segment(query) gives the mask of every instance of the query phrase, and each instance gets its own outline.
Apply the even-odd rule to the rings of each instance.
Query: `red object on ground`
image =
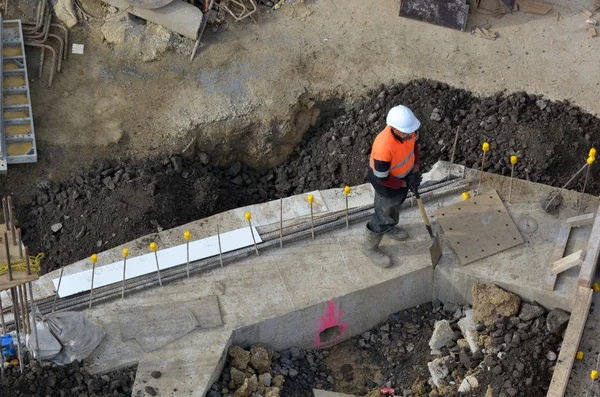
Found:
[[[381,396],[394,396],[395,394],[395,390],[392,388],[381,388],[380,391]]]

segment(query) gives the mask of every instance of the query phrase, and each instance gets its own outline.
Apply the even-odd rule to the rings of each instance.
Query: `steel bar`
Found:
[[[22,259],[23,257],[23,250],[22,237],[22,233],[21,228],[18,228],[17,231],[17,236],[18,240],[17,243],[18,243],[19,255]]]
[[[455,137],[452,149],[450,161],[450,166],[448,172],[447,180],[451,179],[450,178],[450,175],[453,168],[453,164],[455,155],[455,152],[459,135],[459,131],[460,127],[457,127],[455,135]]]
[[[9,214],[8,207],[7,203],[6,198],[2,198],[3,212],[4,219],[5,223],[5,228],[8,233],[9,230]]]
[[[36,22],[35,24],[31,23],[23,23],[24,26],[33,26],[29,28],[23,28],[23,34],[28,34],[25,32],[30,32],[34,33],[37,32],[40,27],[42,27],[44,20],[43,16],[45,15],[46,0],[40,0],[40,7],[38,7],[36,15]]]
[[[589,175],[590,170],[591,166],[592,165],[588,164],[586,172],[586,174],[583,187],[581,193],[581,197],[578,204],[577,214],[579,214],[581,209],[582,203],[583,201]]]
[[[484,169],[485,162],[486,156],[486,151],[483,151],[483,155],[482,159],[481,170],[480,172],[478,185],[476,193],[478,196],[480,193],[480,187],[482,182]]]
[[[16,234],[16,229],[14,215],[14,207],[12,201],[12,197],[8,195],[7,200],[7,204],[9,213],[10,227],[10,231],[13,243],[13,245],[17,245]]]
[[[223,267],[223,259],[221,243],[219,227],[219,225],[217,222],[217,234],[218,240],[219,254],[220,266]]]
[[[52,63],[50,72],[50,76],[48,84],[49,89],[52,85],[53,79],[54,79],[56,60],[56,52],[54,48],[50,46],[44,44],[40,44],[33,42],[25,42],[25,45],[28,46],[37,47],[42,49],[42,55],[44,49],[49,49],[52,54]]]
[[[259,256],[259,254],[257,246],[255,237],[253,231],[250,218],[248,221],[251,234],[253,241],[254,247],[256,254],[256,256]]]
[[[18,358],[20,366],[20,372],[23,373],[23,364],[21,348],[20,337],[20,333],[21,327],[20,322],[18,297],[15,291],[15,287],[11,289],[11,294],[13,302],[13,310],[12,310],[15,321],[16,333],[17,339],[16,341],[18,354]]]
[[[121,295],[121,299],[124,299],[125,286],[126,274],[126,262],[127,258],[125,257],[124,256],[124,261],[123,266],[124,264],[123,271],[122,288]]]
[[[210,10],[212,9],[214,0],[211,0],[207,12],[203,14],[203,18],[199,32],[191,54],[190,61],[191,62],[193,61],[196,55],[197,49],[199,45],[208,21]]]
[[[6,334],[6,326],[4,316],[4,310],[2,306],[2,301],[0,296],[0,322],[2,326],[2,333],[5,334]],[[1,346],[0,349],[1,351]]]
[[[157,251],[154,251],[156,264],[157,269],[157,273],[160,286],[162,287],[163,285],[162,283],[160,271],[158,258],[157,253]]]
[[[280,198],[280,227],[279,231],[280,237],[280,248],[284,247],[283,246],[283,198]]]
[[[34,298],[33,291],[32,282],[29,282],[28,285],[31,304],[31,311],[33,319],[33,326],[30,322],[30,329],[33,328],[33,332],[36,342],[37,357],[38,363],[42,364],[41,363],[39,341],[36,323],[36,306]],[[26,258],[27,271],[28,275],[31,275],[31,270],[30,261],[28,253],[28,247],[24,247],[25,254]]]
[[[90,316],[91,314],[92,309],[92,305],[94,286],[95,266],[96,261],[92,261],[92,266],[93,264],[92,270],[91,285],[89,297],[89,304]]]
[[[4,232],[5,248],[7,259],[7,265],[9,277],[9,281],[12,281],[13,279],[12,269],[11,262],[9,246],[8,236],[6,232]]]
[[[561,188],[561,190],[566,188],[579,174],[585,170],[588,165],[586,161],[586,164],[573,175]],[[549,201],[544,209],[545,212],[549,206],[558,195],[560,191],[556,191],[555,193]]]
[[[59,291],[61,284],[64,270],[64,266],[63,266],[60,273],[59,280],[54,298],[54,302],[53,303],[51,312],[53,313],[55,311],[57,300],[59,295]]]
[[[60,29],[64,31],[64,46],[65,50],[63,53],[63,59],[65,60],[67,59],[68,49],[68,37],[69,37],[68,33],[68,29],[64,26],[60,24],[56,23],[51,23],[51,27],[54,27]]]
[[[186,240],[186,263],[187,277],[190,278],[189,269],[189,263],[190,265],[189,258],[189,240]]]
[[[61,73],[62,59],[63,55],[63,51],[66,52],[64,48],[64,43],[61,37],[55,34],[49,32],[48,37],[50,37],[56,39],[59,43],[59,54],[57,62],[57,72]]]
[[[508,202],[510,205],[511,201],[512,191],[512,187],[514,175],[515,164],[512,164],[510,181],[509,184],[509,193]]]

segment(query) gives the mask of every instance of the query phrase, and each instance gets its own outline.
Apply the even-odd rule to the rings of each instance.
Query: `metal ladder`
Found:
[[[37,151],[33,121],[28,77],[21,21],[17,20],[2,21],[0,17],[0,51],[2,55],[2,78],[0,85],[2,92],[2,100],[3,110],[0,114],[0,173],[7,173],[7,164],[15,164],[37,162]]]

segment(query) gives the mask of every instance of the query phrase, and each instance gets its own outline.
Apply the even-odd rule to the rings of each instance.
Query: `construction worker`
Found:
[[[419,167],[419,158],[417,141],[419,137],[418,130],[420,126],[420,122],[408,107],[400,105],[393,108],[388,112],[385,129],[378,134],[372,146],[368,179],[375,189],[374,208],[375,212],[370,221],[366,224],[365,239],[362,251],[375,265],[384,268],[391,266],[391,259],[379,249],[379,245],[384,235],[398,241],[408,240],[408,233],[397,225],[399,221],[399,210],[406,197],[409,190],[418,187],[422,179]]]

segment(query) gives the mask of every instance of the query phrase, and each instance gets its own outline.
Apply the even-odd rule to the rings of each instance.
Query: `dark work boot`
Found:
[[[388,268],[391,264],[391,259],[379,249],[379,245],[384,235],[379,235],[372,232],[369,229],[365,228],[365,238],[363,243],[362,250],[363,254],[369,258],[373,264],[377,266],[383,268]]]
[[[404,241],[408,239],[409,238],[409,234],[403,229],[399,227],[393,227],[389,232],[385,233],[385,236],[397,241]]]

